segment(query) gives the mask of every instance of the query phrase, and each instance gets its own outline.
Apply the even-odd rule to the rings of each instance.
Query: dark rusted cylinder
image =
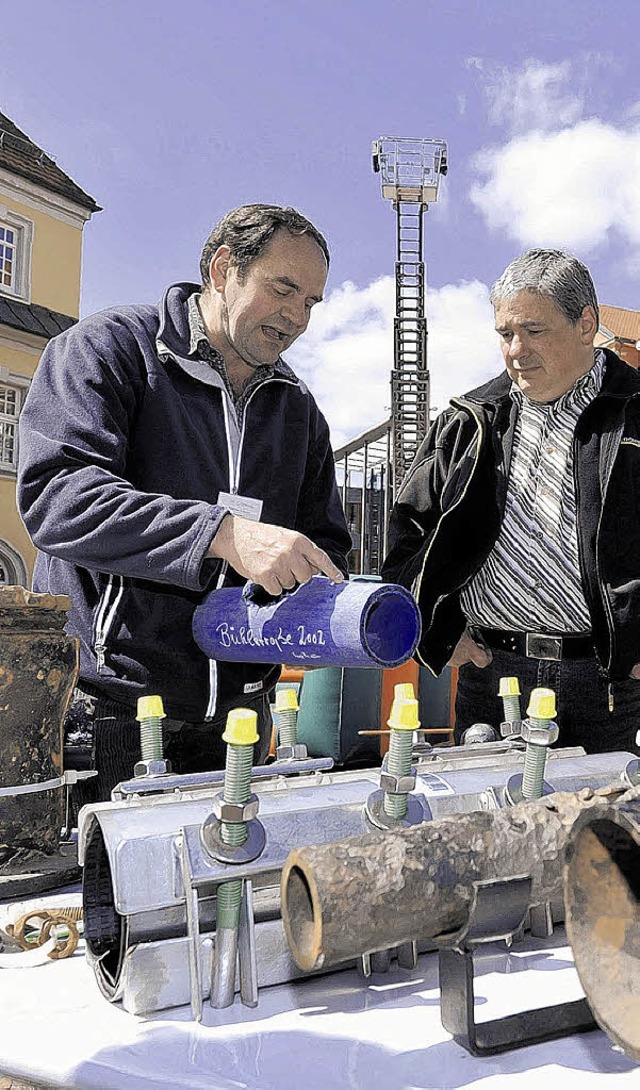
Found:
[[[282,875],[282,912],[289,946],[298,966],[307,971],[415,939],[438,938],[460,929],[467,921],[476,881],[531,875],[531,904],[543,903],[561,896],[564,852],[570,830],[581,812],[625,791],[620,783],[595,792],[588,788],[576,793],[557,793],[500,811],[481,811],[438,819],[412,828],[349,838],[329,844],[295,850],[287,857]]]
[[[0,789],[45,782],[62,776],[62,721],[78,672],[78,641],[64,632],[63,628],[71,603],[69,597],[33,593],[22,587],[0,587]],[[63,818],[63,790],[59,788],[17,795],[0,795],[0,874],[10,874],[26,852],[33,851],[50,854],[58,849]]]
[[[619,1045],[629,1057],[640,1062],[640,788],[635,788],[618,802],[582,815],[576,823],[569,840],[565,873],[565,903],[566,927],[581,983],[595,1018],[613,1042]]]

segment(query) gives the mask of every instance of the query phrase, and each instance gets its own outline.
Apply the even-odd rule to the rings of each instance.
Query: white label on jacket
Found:
[[[260,521],[263,507],[263,501],[258,499],[247,497],[237,494],[232,494],[221,491],[218,496],[217,504],[223,507],[231,513],[235,515],[255,521]]]
[[[263,688],[263,681],[260,681],[252,683],[248,683],[244,685],[244,694],[247,694],[259,691]]]

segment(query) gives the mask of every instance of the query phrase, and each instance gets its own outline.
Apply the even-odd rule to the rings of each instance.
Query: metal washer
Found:
[[[229,845],[222,840],[221,833],[222,822],[212,814],[203,823],[200,834],[203,847],[207,853],[221,863],[242,864],[256,860],[262,853],[266,843],[266,835],[264,827],[259,819],[255,818],[246,822],[247,838],[243,845]]]

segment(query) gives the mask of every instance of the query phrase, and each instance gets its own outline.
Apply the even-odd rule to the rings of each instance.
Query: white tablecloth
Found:
[[[603,1032],[595,1031],[491,1057],[473,1057],[449,1037],[440,1022],[436,955],[423,955],[415,972],[397,969],[364,980],[353,970],[263,990],[256,1010],[243,1007],[238,997],[227,1011],[215,1011],[206,1003],[202,1024],[192,1023],[188,1008],[173,1009],[145,1019],[128,1014],[100,996],[92,973],[80,950],[70,959],[29,967],[0,969],[0,1072],[48,1086],[88,1090],[303,1090],[431,1090],[472,1086],[504,1088],[570,1088],[612,1090],[640,1089],[640,1068],[613,1049]],[[485,1020],[521,1010],[577,998],[582,995],[569,951],[560,937],[551,943],[533,939],[510,950],[497,944],[476,955],[476,1018]],[[19,907],[0,906],[0,923],[18,915]]]

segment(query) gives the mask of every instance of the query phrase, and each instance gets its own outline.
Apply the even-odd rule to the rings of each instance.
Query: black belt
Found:
[[[474,626],[481,639],[489,648],[537,659],[559,661],[565,659],[576,659],[590,657],[595,653],[591,634],[575,635],[528,633],[506,631]]]

